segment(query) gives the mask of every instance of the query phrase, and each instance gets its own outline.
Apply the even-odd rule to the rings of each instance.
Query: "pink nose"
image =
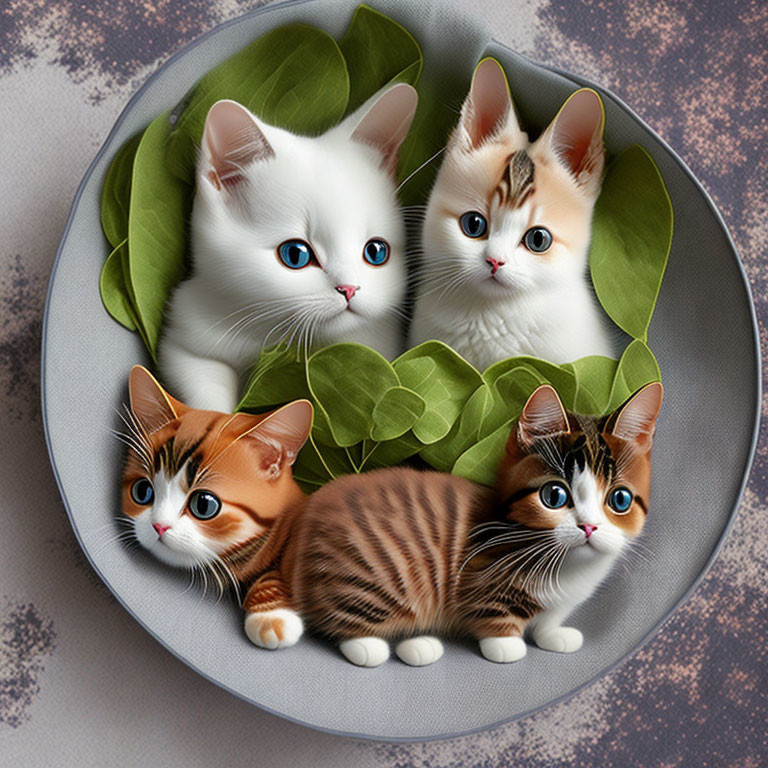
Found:
[[[505,262],[498,260],[488,257],[490,258],[486,258],[486,262],[491,265],[491,275],[495,275],[498,270],[501,266],[504,266]]]
[[[158,537],[161,537],[164,532],[170,529],[171,526],[158,523],[153,523],[153,528],[156,530]]]
[[[577,526],[583,530],[587,539],[589,538],[597,527],[596,525],[584,524]]]
[[[335,287],[336,291],[344,295],[348,303],[354,295],[357,290],[358,290],[359,286],[347,285],[339,285]]]

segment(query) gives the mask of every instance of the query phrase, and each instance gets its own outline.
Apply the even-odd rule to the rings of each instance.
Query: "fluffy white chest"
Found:
[[[539,357],[559,364],[590,355],[614,355],[612,345],[598,307],[585,287],[568,291],[543,292],[533,295],[518,295],[507,299],[489,302],[473,296],[462,302],[447,302],[432,296],[426,297],[417,304],[412,331],[412,344],[433,338],[444,341],[481,370],[500,360],[519,355]]]

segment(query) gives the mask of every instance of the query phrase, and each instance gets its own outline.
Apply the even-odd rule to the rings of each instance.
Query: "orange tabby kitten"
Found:
[[[190,408],[167,394],[147,370],[136,365],[130,373],[130,409],[128,423],[131,433],[124,436],[129,446],[122,484],[123,511],[133,525],[134,536],[143,547],[166,564],[209,573],[223,589],[225,583],[251,582],[255,573],[263,571],[257,556],[273,525],[287,509],[300,508],[305,496],[294,480],[290,469],[311,428],[313,407],[307,400],[299,400],[268,414],[256,416],[241,413],[233,415]],[[275,610],[249,616],[249,635],[256,644],[266,647],[283,647],[294,644],[304,631],[301,620],[284,601]]]
[[[554,389],[543,385],[531,395],[508,441],[495,492],[455,476],[399,467],[339,478],[316,491],[303,506],[282,517],[258,558],[273,568],[254,584],[245,602],[246,610],[263,610],[272,595],[272,608],[292,606],[318,631],[339,643],[345,657],[356,665],[377,666],[389,657],[389,640],[399,639],[396,654],[409,665],[429,664],[442,656],[442,643],[430,633],[470,636],[478,640],[482,654],[493,662],[512,662],[525,656],[524,632],[529,631],[538,647],[563,653],[577,650],[583,642],[579,630],[561,625],[569,613],[595,590],[625,548],[641,531],[647,514],[650,485],[650,449],[662,395],[661,384],[649,384],[608,418],[596,419],[566,413]]]

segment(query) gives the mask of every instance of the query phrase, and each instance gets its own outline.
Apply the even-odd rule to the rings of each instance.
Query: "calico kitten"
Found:
[[[337,126],[318,137],[299,136],[264,123],[235,101],[217,101],[207,115],[197,171],[197,188],[191,223],[192,275],[173,292],[157,359],[165,381],[192,407],[232,412],[237,405],[242,374],[255,362],[262,347],[285,339],[303,349],[343,341],[356,341],[373,347],[391,360],[401,350],[400,309],[405,294],[404,227],[395,191],[396,154],[410,127],[418,99],[413,87],[399,83],[371,100]]]
[[[526,655],[523,633],[529,632],[539,648],[568,653],[582,646],[582,632],[562,623],[575,607],[589,597],[642,528],[648,511],[651,444],[662,396],[661,384],[648,384],[607,419],[594,419],[566,413],[554,389],[545,384],[532,394],[511,434],[495,491],[447,474],[395,468],[339,478],[311,495],[305,508],[285,515],[272,533],[269,555],[280,562],[280,568],[254,584],[245,603],[246,611],[286,605],[264,598],[284,582],[282,595],[314,629],[338,642],[347,660],[362,666],[376,666],[388,658],[390,640],[400,639],[395,652],[406,664],[430,664],[443,654],[442,644],[432,633],[463,635],[477,639],[484,657],[495,662],[512,662]]]
[[[129,434],[124,437],[129,445],[122,483],[122,508],[139,543],[155,557],[169,565],[200,572],[223,588],[252,580],[251,567],[274,524],[286,510],[301,506],[305,496],[292,478],[291,467],[311,428],[313,406],[306,400],[295,401],[268,415],[229,414],[191,409],[165,392],[146,369],[135,365],[130,376]],[[295,643],[304,631],[301,619],[291,610],[283,606],[278,611],[261,613],[254,641],[266,647],[283,647]]]
[[[605,158],[602,140],[604,120],[602,104],[596,92],[586,89],[573,93],[541,136],[532,144],[518,123],[503,70],[497,62],[488,58],[479,65],[428,202],[422,234],[422,263],[411,331],[412,345],[434,338],[446,342],[481,370],[499,360],[518,355],[533,355],[559,364],[590,355],[614,356],[615,352],[607,321],[595,297],[588,273],[588,251],[593,210],[600,191]]]

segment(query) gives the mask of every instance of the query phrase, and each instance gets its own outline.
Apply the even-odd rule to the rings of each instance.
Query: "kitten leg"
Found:
[[[442,657],[444,650],[441,640],[427,635],[408,638],[402,641],[397,645],[395,650],[396,654],[403,662],[412,666],[424,666],[433,663]]]
[[[572,627],[560,626],[566,615],[564,611],[552,611],[541,614],[534,623],[531,633],[534,641],[538,647],[546,650],[563,653],[575,652],[580,649],[583,643],[583,634],[577,629]]]
[[[161,343],[159,354],[159,365],[164,379],[172,393],[191,407],[204,410],[212,410],[228,413],[233,413],[239,401],[239,376],[231,366],[219,361],[196,356],[178,344],[168,339]]]
[[[346,640],[341,642],[339,647],[343,655],[352,663],[358,666],[371,667],[375,667],[380,665],[386,661],[389,657],[390,652],[388,643],[383,639],[376,637],[361,637]]]
[[[258,579],[250,588],[243,603],[243,607],[246,612],[244,627],[246,635],[258,647],[269,649],[289,647],[297,643],[303,633],[303,622],[297,613],[290,608],[290,596],[277,571],[271,571]]]
[[[497,663],[510,663],[521,659],[527,654],[527,647],[522,637],[516,636],[501,636],[497,637],[488,637],[484,638],[479,641],[480,649],[483,656],[488,660]]]
[[[515,615],[509,615],[498,617],[480,619],[473,624],[471,632],[478,638],[481,653],[487,660],[497,663],[510,663],[521,659],[527,654],[527,648],[522,636],[527,622],[525,618]]]

